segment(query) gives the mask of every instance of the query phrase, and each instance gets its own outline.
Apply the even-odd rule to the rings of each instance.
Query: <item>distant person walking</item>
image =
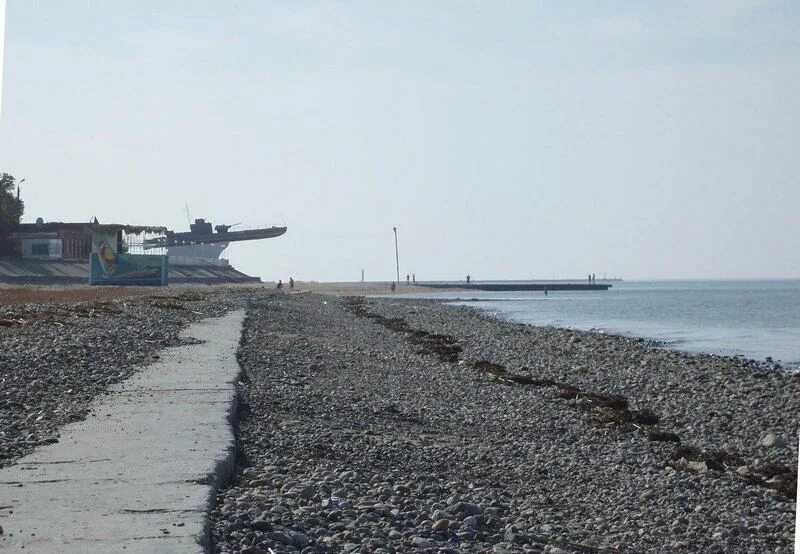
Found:
[[[276,289],[281,290],[283,289],[283,285],[282,280],[279,279],[279,281],[277,285],[276,284]]]
[[[416,279],[415,274],[412,274],[412,282],[415,286],[416,284]]]
[[[469,287],[471,281],[471,277],[468,273],[466,276],[466,283]]]
[[[289,282],[290,291],[293,291],[295,287],[295,283],[292,277],[290,277]]]
[[[588,282],[591,283],[592,279],[592,278],[591,274],[588,274]]]
[[[408,273],[406,277],[407,279],[407,284],[410,284],[410,276]]]
[[[396,283],[394,282],[392,282],[390,288],[392,293],[394,293],[396,290]]]
[[[596,277],[594,273],[592,273],[592,283],[596,283]]]

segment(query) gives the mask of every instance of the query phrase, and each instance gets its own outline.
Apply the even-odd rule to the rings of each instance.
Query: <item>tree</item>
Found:
[[[0,173],[0,236],[4,236],[8,235],[16,230],[20,222],[24,209],[24,203],[16,197],[15,178],[7,173]]]

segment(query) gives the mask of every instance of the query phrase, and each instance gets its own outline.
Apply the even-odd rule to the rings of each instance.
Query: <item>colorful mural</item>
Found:
[[[164,255],[142,255],[121,253],[117,253],[117,240],[116,233],[94,231],[92,235],[93,249],[90,260],[90,285],[111,285],[128,286],[132,285],[147,286],[166,286],[168,282],[168,257]]]

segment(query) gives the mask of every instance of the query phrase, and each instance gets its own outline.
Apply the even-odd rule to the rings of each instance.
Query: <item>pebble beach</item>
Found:
[[[736,358],[683,354],[639,339],[503,322],[472,310],[432,301],[393,299],[334,298],[315,294],[267,296],[250,300],[240,354],[241,365],[238,470],[229,487],[219,492],[211,520],[214,552],[737,552],[792,552],[794,536],[800,380],[755,362]]]
[[[800,410],[800,379],[771,365],[746,359],[681,353],[638,338],[505,322],[477,310],[432,300],[343,296],[344,290],[283,294],[262,287],[237,289],[207,288],[145,293],[17,302],[0,308],[0,466],[5,466],[42,445],[57,442],[62,425],[93,416],[91,402],[111,384],[123,381],[181,340],[178,333],[192,322],[246,307],[239,356],[236,465],[232,479],[217,492],[210,508],[211,551],[220,553],[319,552],[793,552]]]

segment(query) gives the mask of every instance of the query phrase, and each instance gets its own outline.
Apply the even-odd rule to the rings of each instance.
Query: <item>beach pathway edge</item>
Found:
[[[162,350],[160,358],[94,401],[88,419],[68,425],[61,430],[59,442],[39,448],[0,472],[0,527],[0,549],[5,551],[48,552],[206,552],[208,547],[208,514],[218,488],[228,480],[235,463],[235,439],[231,422],[236,412],[236,383],[240,371],[236,356],[245,313],[239,309],[217,319],[206,319],[184,330],[187,344]]]

